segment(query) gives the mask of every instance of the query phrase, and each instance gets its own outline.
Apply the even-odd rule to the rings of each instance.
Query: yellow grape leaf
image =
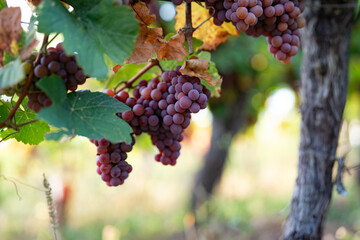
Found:
[[[208,50],[214,50],[220,44],[226,41],[229,35],[239,35],[239,33],[234,26],[230,23],[225,22],[220,26],[215,25],[212,19],[210,19],[201,26],[194,32],[193,36],[203,41],[203,45],[199,49]],[[192,18],[193,26],[196,27],[210,17],[208,9],[204,8],[196,3],[192,2]],[[176,23],[175,27],[177,31],[185,26],[185,5],[183,4],[176,7],[177,13],[176,18]]]

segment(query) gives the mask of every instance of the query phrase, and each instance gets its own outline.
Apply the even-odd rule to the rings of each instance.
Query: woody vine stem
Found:
[[[26,96],[28,88],[29,88],[33,78],[34,73],[32,70],[34,69],[31,69],[30,73],[27,79],[26,83],[22,92],[14,106],[12,108],[9,114],[6,119],[2,122],[0,122],[0,128],[7,127],[17,130],[19,126],[16,125],[11,123],[11,119],[13,118],[16,113],[22,102]],[[46,46],[48,42],[49,36],[45,34],[42,44],[41,49],[38,54],[33,64],[32,68],[38,64],[40,60],[41,54],[43,50]],[[29,122],[21,125],[22,126],[32,123],[33,122]]]
[[[183,30],[184,30],[185,37],[187,41],[189,48],[189,54],[191,54],[194,52],[193,45],[192,37],[193,33],[195,30],[192,25],[191,5],[191,3],[187,3],[186,1],[185,6],[185,11],[186,21],[185,26]]]

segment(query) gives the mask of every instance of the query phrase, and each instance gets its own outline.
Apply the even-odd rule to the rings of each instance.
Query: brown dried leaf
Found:
[[[162,60],[165,58],[169,60],[183,61],[188,55],[187,51],[184,45],[185,38],[183,33],[179,33],[170,38],[168,42],[162,37],[163,33],[162,28],[150,28],[143,24],[140,24],[140,31],[138,36],[136,40],[135,47],[133,51],[131,56],[126,60],[126,63],[131,63],[136,64],[146,62],[156,53],[158,60]]]
[[[179,33],[171,37],[167,43],[166,40],[162,39],[157,39],[156,46],[157,59],[162,61],[165,57],[167,60],[171,60],[182,61],[186,58],[188,54],[186,49],[184,45],[185,39],[185,35],[181,32],[179,32]]]
[[[136,64],[146,62],[151,58],[153,57],[156,51],[154,42],[158,39],[163,39],[162,35],[163,33],[161,28],[149,28],[145,25],[144,24],[140,24],[140,31],[138,36],[136,40],[135,47],[133,51],[131,56],[126,60],[126,63],[131,63]]]
[[[136,18],[140,21],[146,25],[149,25],[156,21],[156,17],[155,14],[151,14],[150,16],[150,10],[144,2],[137,2],[133,7],[133,9],[136,14]]]
[[[193,26],[198,26],[205,21],[207,22],[202,25],[194,32],[193,37],[197,38],[203,41],[203,45],[199,49],[208,50],[214,50],[220,44],[226,41],[229,35],[239,35],[239,33],[234,26],[230,23],[225,22],[220,26],[215,25],[212,19],[207,21],[210,16],[208,9],[206,9],[194,3],[192,6],[192,18]],[[185,23],[185,9],[184,5],[180,5],[176,7],[177,12],[175,29],[178,30],[184,27]]]
[[[19,7],[12,7],[10,8],[4,8],[0,13],[0,56],[2,60],[2,58],[4,51],[12,52],[11,51],[11,45],[18,42],[20,40],[22,28],[21,27],[21,12]]]
[[[214,87],[215,86],[222,83],[222,78],[218,79],[214,81],[214,77],[210,75],[207,71],[209,70],[209,63],[207,60],[203,59],[192,59],[185,61],[180,70],[181,73],[186,75],[193,76],[201,78]]]

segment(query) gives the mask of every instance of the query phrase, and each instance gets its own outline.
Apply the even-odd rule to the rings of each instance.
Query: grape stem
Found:
[[[160,68],[159,61],[156,59],[151,59],[148,64],[135,75],[132,78],[125,82],[119,82],[115,85],[114,90],[115,93],[118,93],[126,88],[128,88],[145,73],[154,66],[159,66]]]
[[[19,98],[11,110],[9,114],[6,119],[2,122],[0,122],[0,128],[2,128],[6,126],[13,128],[8,122],[14,117],[16,112],[24,99],[26,97],[27,91],[33,79],[34,72],[33,70],[34,66],[35,66],[39,63],[41,55],[42,50],[46,47],[49,37],[48,35],[45,35],[43,39],[42,45],[40,50],[38,53],[36,58],[34,62],[31,70],[25,85],[19,97]]]
[[[194,53],[193,42],[193,35],[194,31],[195,31],[205,23],[211,19],[214,15],[214,13],[210,15],[207,19],[194,28],[192,24],[192,18],[191,11],[192,13],[191,7],[191,3],[186,3],[185,1],[185,8],[186,22],[184,28],[180,30],[180,31],[184,32],[185,37],[188,43],[189,49],[189,54],[193,54]],[[198,2],[197,3],[203,7],[200,2],[202,1]],[[209,7],[212,8],[214,7]]]
[[[9,134],[0,140],[0,143],[4,141],[12,135],[13,135],[19,132],[17,129],[16,131]]]
[[[34,120],[27,122],[26,122],[15,126],[19,128],[20,127],[30,124],[34,123],[40,120]]]
[[[213,9],[214,10],[212,14],[205,20],[198,25],[198,26],[194,28],[194,31],[198,29],[200,27],[205,23],[211,19],[214,15],[215,14],[215,10],[214,7],[210,6],[212,7],[207,8],[209,9]]]
[[[193,42],[192,37],[193,39],[193,33],[195,30],[192,25],[192,18],[191,11],[192,13],[191,7],[191,3],[189,3],[185,2],[185,8],[186,22],[184,27],[182,30],[184,33],[188,44],[189,50],[189,54],[192,54],[194,51],[193,46]]]
[[[55,35],[47,42],[46,47],[57,37],[58,37],[59,33],[58,33]]]
[[[10,111],[12,110],[4,103],[6,102],[3,102],[0,98],[0,103],[1,103]]]

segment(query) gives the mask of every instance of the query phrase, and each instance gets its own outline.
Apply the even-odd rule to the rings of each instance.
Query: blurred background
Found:
[[[114,240],[123,239],[175,240],[188,239],[218,239],[271,240],[280,238],[282,225],[287,216],[297,173],[297,168],[300,122],[298,89],[300,84],[301,54],[297,55],[289,66],[276,61],[267,50],[266,40],[262,37],[255,39],[242,35],[238,37],[232,37],[212,53],[212,58],[224,78],[222,97],[211,100],[209,108],[193,116],[191,125],[186,131],[179,160],[175,167],[164,166],[154,161],[155,150],[148,136],[143,135],[139,137],[133,151],[129,154],[128,161],[134,168],[124,185],[114,188],[107,187],[96,172],[96,147],[85,138],[66,139],[61,142],[44,142],[37,146],[30,146],[11,140],[0,143],[0,239],[12,240],[29,239],[53,239],[45,193],[42,184],[44,173],[50,183],[58,217],[58,239]],[[339,196],[334,189],[333,201],[329,211],[324,240],[342,239],[360,239],[360,176],[359,172],[360,156],[360,43],[360,24],[356,24],[353,33],[351,50],[349,95],[338,150],[338,157],[346,157],[345,163],[349,170],[342,176],[349,196]],[[22,4],[23,22],[28,22],[29,10],[26,1],[8,1],[9,5]],[[161,23],[170,33],[174,24],[173,17],[163,15]],[[95,82],[89,81],[84,87],[100,91],[102,86]],[[172,5],[165,2],[158,12],[171,13]]]

